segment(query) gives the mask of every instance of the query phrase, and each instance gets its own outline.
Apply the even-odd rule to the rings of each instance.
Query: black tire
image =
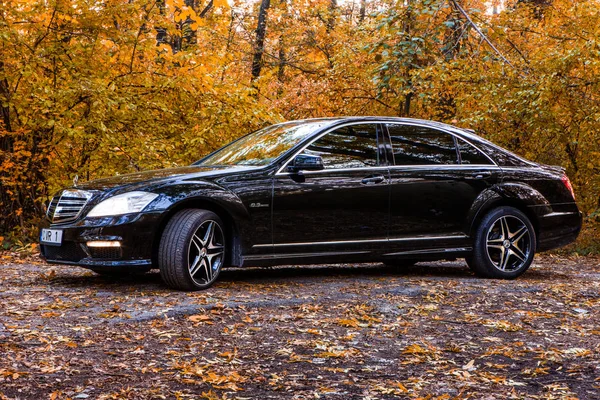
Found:
[[[104,276],[116,278],[123,277],[133,276],[138,275],[142,275],[146,273],[152,269],[148,267],[97,267],[95,268],[90,268],[90,270],[99,275]]]
[[[201,290],[209,287],[215,282],[219,275],[225,259],[225,236],[223,223],[219,217],[211,211],[196,209],[187,209],[178,212],[169,220],[162,234],[158,254],[158,262],[161,276],[164,282],[171,288],[188,291]]]
[[[470,257],[465,257],[465,261],[468,267],[472,272],[476,273],[476,271],[473,265],[473,260],[472,256]]]
[[[484,216],[476,231],[473,252],[471,256],[466,258],[467,264],[479,277],[503,279],[514,279],[521,275],[528,269],[532,262],[536,251],[536,234],[534,228],[529,219],[524,213],[514,207],[504,206],[494,209]]]

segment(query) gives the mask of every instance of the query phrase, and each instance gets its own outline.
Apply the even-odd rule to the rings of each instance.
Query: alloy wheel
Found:
[[[223,232],[219,224],[213,220],[206,220],[201,224],[193,235],[189,244],[188,251],[188,269],[190,277],[196,284],[201,286],[208,285],[216,278],[223,263],[224,253],[224,237]]]
[[[525,222],[516,216],[508,215],[500,217],[490,225],[486,238],[486,248],[488,257],[495,268],[501,271],[508,272],[517,271],[527,264],[532,247],[532,236]]]

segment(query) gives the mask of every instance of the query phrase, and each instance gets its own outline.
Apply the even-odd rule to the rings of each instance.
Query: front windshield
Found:
[[[266,165],[290,149],[298,143],[321,127],[331,122],[323,120],[311,122],[293,122],[274,125],[267,127],[252,133],[224,147],[196,164],[209,166],[224,165],[240,165],[261,166]]]

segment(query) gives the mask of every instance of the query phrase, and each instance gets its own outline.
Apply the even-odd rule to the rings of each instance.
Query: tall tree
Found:
[[[10,90],[9,85],[4,69],[4,64],[0,59],[0,100],[2,104],[0,108],[2,112],[2,121],[4,125],[4,129],[9,132],[12,131],[10,116]],[[3,140],[0,143],[2,143],[1,148],[4,150],[8,150],[10,147],[7,142],[5,145]]]
[[[255,81],[260,76],[263,65],[264,45],[266,35],[267,21],[267,15],[270,4],[270,0],[262,0],[260,5],[257,25],[255,33],[255,38],[254,51],[252,61],[251,71],[252,81]]]
[[[408,60],[405,62],[407,67],[405,74],[406,88],[403,106],[400,112],[400,116],[409,117],[411,114],[411,102],[414,95],[411,71],[414,67],[416,54],[413,52],[408,55]],[[412,41],[412,29],[414,22],[413,0],[406,0],[406,9],[403,21],[403,36],[405,41],[410,42]]]
[[[286,57],[286,50],[285,37],[288,32],[289,28],[289,24],[287,22],[291,17],[289,10],[288,0],[280,0],[279,5],[280,6],[283,18],[283,25],[281,29],[281,33],[279,34],[278,47],[278,63],[277,78],[280,83],[284,82],[285,75]],[[281,93],[281,87],[277,92]]]
[[[337,5],[337,0],[330,0],[329,6],[328,9],[328,16],[326,26],[327,32],[329,33],[334,29],[336,21],[337,8],[338,4]]]
[[[359,19],[359,24],[362,24],[366,16],[366,0],[360,0]]]

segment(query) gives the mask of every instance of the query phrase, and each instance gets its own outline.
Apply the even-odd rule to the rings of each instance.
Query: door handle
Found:
[[[475,173],[474,173],[470,175],[472,178],[477,179],[483,179],[488,178],[491,176],[491,172],[487,171],[483,171]]]
[[[362,179],[362,184],[369,185],[377,184],[381,183],[385,181],[385,177],[382,175],[375,175],[377,176],[372,176]]]

